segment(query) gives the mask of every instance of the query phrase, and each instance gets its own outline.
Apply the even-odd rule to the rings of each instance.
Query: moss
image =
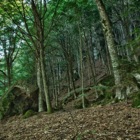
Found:
[[[140,99],[135,99],[134,101],[133,99],[132,107],[139,108],[140,108]]]
[[[113,98],[113,93],[107,92],[105,94],[105,98],[108,99],[108,100]]]
[[[38,107],[38,101],[37,103],[38,98],[38,94],[36,93],[38,93],[37,89],[33,91],[30,92],[32,93],[27,93],[21,88],[23,87],[21,87],[17,85],[18,86],[14,85],[16,86],[10,87],[8,91],[3,94],[0,100],[0,112],[3,114],[0,116],[11,116],[15,115],[24,114],[27,110],[32,109],[37,111]]]
[[[137,93],[135,97],[133,97],[132,103],[132,107],[134,107],[139,108],[140,106],[140,93]]]
[[[137,93],[136,96],[133,97],[132,103],[132,107],[139,108],[140,108],[140,93]]]
[[[0,120],[2,120],[4,116],[2,112],[0,112]]]
[[[11,94],[7,94],[7,93],[3,95],[0,102],[0,119],[1,119],[8,114],[11,114],[12,113],[10,109],[9,109],[11,105],[11,102],[14,98],[15,97]]]
[[[28,112],[27,110],[23,116],[23,120],[24,119],[28,118],[37,114],[37,112],[35,112],[32,110],[28,110]]]
[[[4,98],[2,102],[2,105],[5,111],[6,110],[9,108],[11,101],[10,103],[10,98]]]

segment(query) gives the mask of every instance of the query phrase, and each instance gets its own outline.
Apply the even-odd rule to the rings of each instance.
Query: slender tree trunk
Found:
[[[43,91],[42,87],[43,89],[42,82],[41,78],[42,79],[41,77],[41,73],[40,64],[38,60],[36,60],[37,62],[36,61],[37,67],[37,84],[39,89],[39,93],[38,97],[39,95],[38,100],[38,112],[40,112],[44,111],[43,100]]]
[[[91,28],[89,32],[90,36],[90,44],[88,48],[89,58],[90,65],[92,74],[93,82],[94,82],[95,90],[96,98],[98,98],[98,93],[96,89],[97,83],[96,71],[95,62],[95,57],[93,56],[93,60],[90,53],[90,52],[92,45],[92,33]],[[93,50],[93,54],[94,54],[94,48]]]
[[[73,69],[72,60],[70,58],[69,62],[69,66],[70,72],[71,82],[73,87],[74,93],[74,98],[76,99],[77,98],[76,93],[76,89],[74,80]]]
[[[70,76],[68,63],[66,64],[67,70],[66,69],[67,75],[67,79],[66,77],[67,81],[67,89],[69,93],[71,91],[71,87]]]
[[[80,79],[81,74],[80,76],[80,67],[79,54],[77,50],[76,58],[77,68],[77,72]],[[77,44],[76,44],[77,46],[79,45]]]
[[[90,37],[92,36],[89,37],[90,39],[90,43],[88,43],[88,40],[85,34],[86,34],[84,30],[84,39],[86,51],[87,58],[87,62],[89,66],[88,71],[89,84],[91,85],[92,83],[92,79],[91,78],[95,79],[93,78],[95,78],[94,75],[92,62],[90,52],[90,48],[91,38]],[[90,75],[90,73],[91,73],[91,74]]]
[[[46,73],[45,68],[45,57],[44,53],[45,49],[44,43],[45,45],[44,39],[45,41],[44,30],[45,26],[44,24],[45,20],[46,19],[42,18],[42,14],[39,12],[38,7],[35,1],[33,0],[31,0],[31,6],[33,14],[34,19],[34,23],[36,31],[37,40],[34,42],[36,43],[39,54],[39,58],[38,58],[39,60],[41,72],[42,80],[44,91],[46,102],[47,107],[47,111],[48,113],[52,113],[52,108],[50,99],[49,94],[49,88],[46,81],[47,81]],[[29,29],[27,28],[26,28],[27,30]],[[44,15],[43,16],[44,18]]]
[[[7,62],[7,74],[8,84],[9,88],[11,86],[12,74],[11,76],[12,72],[11,74],[12,66],[10,63],[11,62]],[[6,60],[9,61],[10,61],[11,60]]]
[[[55,98],[55,81],[54,83],[55,79],[55,76],[52,63],[53,63],[49,58],[48,64],[49,62],[49,67],[51,74],[51,78],[52,84],[51,88],[52,86],[51,90],[53,93],[52,92],[52,97]],[[49,57],[50,59],[50,56]]]
[[[82,107],[85,108],[86,106],[85,105],[85,101],[84,88],[84,79],[83,75],[84,77],[83,73],[84,75],[83,70],[83,60],[82,47],[82,43],[81,30],[78,24],[79,32],[79,38],[80,36],[79,40],[79,44],[80,42],[79,47],[80,57],[80,61],[81,75],[81,87],[82,91],[81,89],[82,101]]]
[[[113,70],[114,77],[116,88],[116,98],[121,99],[121,88],[119,86],[121,83],[121,79],[120,75],[119,68],[118,69],[119,64],[117,56],[115,49],[115,44],[112,31],[111,24],[108,16],[106,12],[105,7],[102,1],[103,0],[95,0],[99,11],[102,22],[103,29],[106,39],[107,43],[110,56]]]
[[[48,80],[46,80],[46,76],[45,67],[44,56],[43,52],[44,52],[42,48],[40,48],[40,59],[41,71],[42,79],[44,90],[46,102],[47,107],[47,111],[48,113],[52,113],[53,112],[50,99],[49,94],[48,90],[49,91],[46,81]]]
[[[55,103],[56,108],[58,104],[58,100],[57,97],[58,99],[57,95],[58,97],[57,92],[57,83],[56,82],[58,81],[58,77],[55,77],[58,75],[55,74],[55,70],[53,64],[54,63],[52,59],[52,62],[50,59],[49,62],[51,74],[52,86],[51,85],[52,89],[51,91],[53,92],[52,95],[53,98],[55,102]]]
[[[108,70],[108,74],[111,75],[112,75],[112,67],[111,60],[108,47],[106,46],[108,45],[105,45],[106,55],[107,62],[106,66]]]

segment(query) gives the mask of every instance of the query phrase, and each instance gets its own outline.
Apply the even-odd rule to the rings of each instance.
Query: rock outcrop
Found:
[[[13,86],[4,94],[3,95],[0,100],[0,119],[1,119],[6,116],[11,116],[25,113],[27,110],[32,109],[33,111],[37,111],[38,109],[38,89],[37,87],[27,88],[26,86],[26,88],[22,85],[23,86],[15,85]],[[29,85],[28,87],[30,87]]]

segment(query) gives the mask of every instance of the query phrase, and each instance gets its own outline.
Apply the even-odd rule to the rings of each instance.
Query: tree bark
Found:
[[[81,30],[79,25],[78,24],[79,32],[79,49],[80,57],[80,61],[81,75],[81,87],[82,91],[81,89],[82,101],[82,107],[85,108],[86,107],[85,102],[84,88],[84,79],[83,66],[83,60],[82,47],[82,43]]]
[[[43,88],[42,84],[42,80],[40,79],[42,79],[41,74],[41,69],[40,64],[38,60],[36,60],[37,62],[36,61],[37,66],[36,70],[37,68],[37,84],[39,89],[39,93],[38,97],[39,95],[38,100],[38,112],[40,112],[44,111],[43,100],[43,89],[41,88]]]
[[[47,77],[46,79],[45,66],[44,56],[43,52],[44,52],[42,48],[40,48],[40,59],[41,69],[41,73],[43,85],[45,96],[47,108],[47,112],[50,113],[52,113],[53,112],[51,103],[49,93],[48,87],[46,82],[47,80],[46,81]]]
[[[49,95],[49,91],[47,83],[47,80],[45,68],[45,57],[44,53],[45,49],[45,44],[44,27],[45,27],[44,23],[45,19],[40,17],[43,15],[40,13],[36,4],[34,0],[31,0],[31,5],[33,13],[34,21],[36,32],[37,39],[35,41],[37,48],[36,48],[38,52],[38,57],[39,61],[38,61],[40,64],[39,63],[40,67],[43,86],[45,97],[47,107],[47,111],[48,113],[52,113],[52,108],[50,99]]]
[[[119,70],[119,64],[117,56],[115,49],[115,44],[113,36],[113,34],[110,21],[106,11],[105,8],[104,4],[103,4],[102,0],[95,0],[98,8],[99,12],[102,22],[103,29],[107,43],[110,56],[111,60],[111,62],[113,70],[114,77],[116,89],[116,98],[121,99],[121,88],[119,86],[121,83],[121,78]]]

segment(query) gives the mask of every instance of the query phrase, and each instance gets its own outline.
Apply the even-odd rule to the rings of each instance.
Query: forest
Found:
[[[0,94],[0,140],[17,140],[25,139],[29,140],[34,139],[39,140],[91,140],[95,139],[114,140],[136,140],[140,139],[140,121],[139,123],[140,107],[140,4],[139,0],[0,0]]]

